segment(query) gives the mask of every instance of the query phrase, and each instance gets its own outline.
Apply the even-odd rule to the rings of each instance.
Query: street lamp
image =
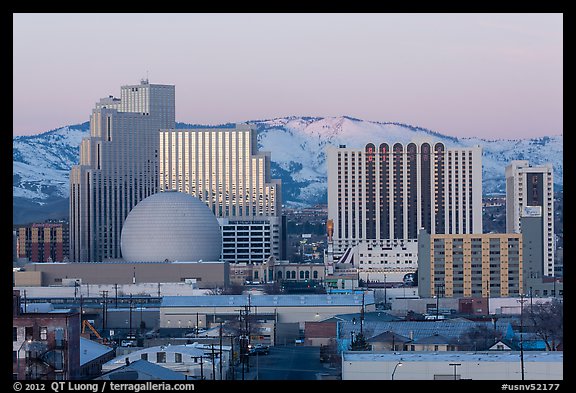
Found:
[[[398,362],[395,366],[391,376],[391,380],[394,380],[394,376],[397,368],[398,366],[402,366],[404,364],[401,362],[402,361]]]
[[[449,365],[454,367],[454,380],[457,380],[457,375],[456,368],[462,364],[459,363],[450,363]]]

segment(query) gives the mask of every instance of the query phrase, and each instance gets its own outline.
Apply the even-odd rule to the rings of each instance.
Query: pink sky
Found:
[[[92,109],[100,97],[119,94],[121,85],[137,83],[148,74],[151,83],[176,85],[176,120],[190,123],[215,124],[291,116],[350,116],[366,120],[407,123],[456,137],[523,138],[563,134],[563,15],[556,13],[524,13],[520,14],[13,14],[13,135],[36,134],[67,125],[88,121]]]

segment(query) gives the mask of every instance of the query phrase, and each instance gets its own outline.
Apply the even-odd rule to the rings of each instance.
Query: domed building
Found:
[[[222,237],[219,224],[215,216],[205,203],[191,195],[175,191],[166,191],[151,195],[136,205],[128,215],[123,226],[121,236],[121,248],[123,259],[130,262],[195,261],[216,261],[220,259],[222,244]]]

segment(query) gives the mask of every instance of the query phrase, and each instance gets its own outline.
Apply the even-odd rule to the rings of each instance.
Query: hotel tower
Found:
[[[281,181],[270,178],[270,153],[257,151],[257,130],[246,124],[238,124],[230,127],[216,128],[170,129],[161,131],[159,152],[160,162],[160,190],[172,189],[190,194],[205,202],[218,218],[223,232],[222,258],[229,262],[262,263],[272,256],[278,259],[285,259],[284,242],[284,234],[281,205]]]
[[[391,142],[369,143],[362,148],[332,147],[327,149],[328,185],[328,219],[333,221],[331,250],[334,256],[346,255],[346,259],[338,262],[351,262],[362,270],[374,272],[369,277],[377,277],[377,272],[415,272],[418,252],[417,240],[419,231],[423,227],[429,234],[459,234],[482,233],[482,177],[481,150],[479,146],[463,148],[448,148],[441,142],[434,143],[425,141],[407,143]]]
[[[70,260],[80,262],[90,261],[95,262],[121,258],[120,237],[124,220],[133,207],[142,200],[158,191],[158,161],[159,129],[175,128],[175,87],[171,85],[148,84],[148,80],[143,80],[137,85],[122,86],[120,98],[110,96],[99,101],[93,110],[90,119],[90,137],[83,139],[80,146],[80,163],[72,168],[70,174]]]

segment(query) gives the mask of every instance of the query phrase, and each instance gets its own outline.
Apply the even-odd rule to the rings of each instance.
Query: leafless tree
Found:
[[[539,303],[529,306],[525,306],[525,310],[524,315],[527,327],[546,343],[547,350],[552,351],[557,350],[558,346],[563,343],[563,304],[562,300],[554,298],[551,302]]]
[[[457,339],[452,341],[452,344],[457,346],[461,350],[486,350],[496,342],[502,339],[502,335],[501,332],[495,330],[485,325],[478,325],[469,329],[458,337]]]

